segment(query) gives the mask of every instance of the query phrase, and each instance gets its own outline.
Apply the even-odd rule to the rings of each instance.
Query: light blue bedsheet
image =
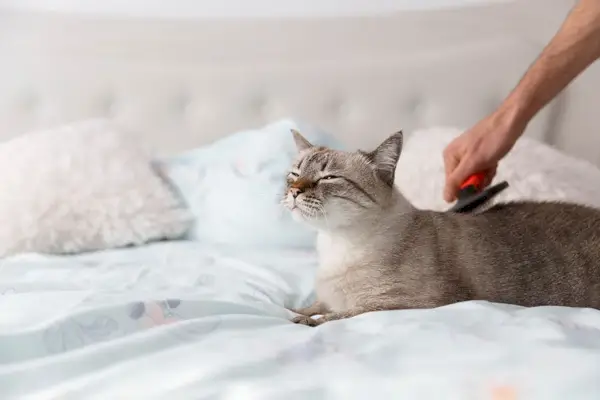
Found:
[[[210,247],[190,242],[165,242],[134,248],[67,257],[26,255],[3,261],[0,266],[0,399],[26,398],[37,399],[330,399],[398,398],[407,399],[484,399],[501,390],[517,391],[519,399],[600,399],[600,311],[549,307],[530,309],[479,302],[469,302],[432,310],[397,311],[366,314],[349,320],[327,323],[316,329],[288,323],[291,314],[283,308],[309,302],[317,258],[311,252],[299,251],[256,252]]]

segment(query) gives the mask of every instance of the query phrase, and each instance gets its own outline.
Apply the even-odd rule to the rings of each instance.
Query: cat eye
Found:
[[[291,172],[290,171],[289,176],[297,178],[298,176],[299,178],[299,174],[295,172]]]
[[[330,180],[340,178],[339,176],[331,175],[326,175],[319,179],[320,180]]]

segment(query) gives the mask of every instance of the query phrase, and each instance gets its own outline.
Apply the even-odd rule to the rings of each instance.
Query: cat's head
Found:
[[[298,132],[292,131],[298,152],[298,155],[287,176],[286,190],[283,203],[290,211],[295,219],[305,222],[319,230],[336,230],[359,223],[366,217],[384,209],[390,203],[394,190],[394,178],[396,166],[402,149],[403,137],[402,131],[390,136],[374,150],[370,152],[359,151],[346,152],[313,145]]]

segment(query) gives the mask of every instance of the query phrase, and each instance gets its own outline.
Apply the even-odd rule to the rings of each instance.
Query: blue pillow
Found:
[[[159,162],[162,173],[180,195],[194,216],[194,223],[186,238],[208,243],[274,247],[314,247],[315,232],[302,224],[294,221],[280,203],[285,186],[285,178],[297,152],[290,129],[296,129],[315,145],[323,145],[335,148],[341,147],[334,137],[308,125],[290,120],[281,120],[260,128],[238,132],[208,145]]]

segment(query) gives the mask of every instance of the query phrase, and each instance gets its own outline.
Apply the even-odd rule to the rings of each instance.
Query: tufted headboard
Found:
[[[0,17],[0,141],[34,128],[47,127],[90,117],[110,116],[126,127],[159,156],[203,144],[239,129],[255,127],[282,117],[300,118],[332,132],[352,146],[370,146],[393,131],[444,125],[467,127],[495,107],[508,92],[562,22],[574,0],[525,0],[444,10],[410,11],[377,16],[334,18],[152,20],[4,11]],[[600,66],[592,67],[530,124],[527,135],[538,137],[570,153],[600,164],[600,140],[595,119],[600,101]]]

